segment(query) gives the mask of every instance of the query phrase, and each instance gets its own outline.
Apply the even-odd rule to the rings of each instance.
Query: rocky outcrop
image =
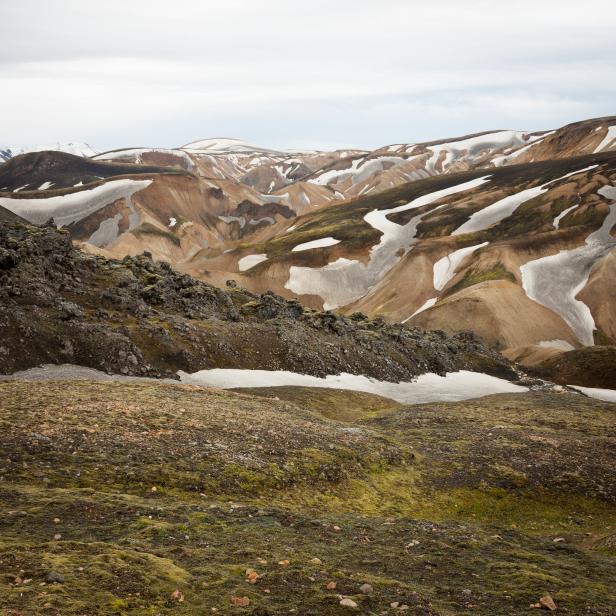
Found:
[[[123,374],[173,377],[178,370],[194,371],[213,367],[283,369],[321,376],[343,371],[388,380],[406,379],[428,371],[440,373],[464,368],[513,377],[507,362],[473,335],[464,333],[453,336],[370,319],[359,313],[348,316],[306,309],[295,300],[286,300],[272,293],[253,294],[230,282],[224,291],[174,270],[167,262],[155,262],[148,253],[115,261],[82,252],[73,247],[68,232],[50,226],[36,227],[16,222],[2,225],[0,232],[0,372],[7,373],[45,363],[73,363]]]

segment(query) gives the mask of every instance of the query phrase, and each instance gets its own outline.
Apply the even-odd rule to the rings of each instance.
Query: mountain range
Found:
[[[373,150],[280,151],[226,138],[198,140],[173,149],[140,147],[97,153],[81,143],[15,155],[0,166],[0,207],[36,225],[52,219],[85,251],[115,259],[147,253],[196,278],[223,288],[230,278],[252,293],[271,291],[315,309],[355,312],[451,333],[470,329],[510,358],[555,379],[562,370],[577,372],[599,353],[616,344],[616,239],[612,233],[616,218],[616,116],[583,121],[552,130],[533,132],[501,130],[416,144],[393,144]],[[584,374],[581,385],[603,386],[614,377]]]

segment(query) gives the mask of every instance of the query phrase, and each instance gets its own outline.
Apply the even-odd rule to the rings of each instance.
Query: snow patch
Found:
[[[291,266],[289,270],[289,278],[284,287],[295,293],[319,295],[324,301],[324,309],[332,309],[349,303],[365,295],[401,258],[400,251],[406,254],[415,242],[416,229],[423,217],[435,210],[415,216],[405,225],[400,225],[389,220],[388,215],[418,208],[453,194],[474,188],[488,181],[490,176],[484,176],[421,196],[406,204],[386,210],[373,210],[364,216],[364,220],[371,226],[382,233],[379,244],[371,248],[368,263],[343,258],[320,268]]]
[[[292,252],[298,252],[313,249],[331,246],[338,244],[341,241],[331,237],[326,237],[297,245],[292,248]]]
[[[489,244],[487,241],[480,244],[464,248],[457,250],[442,258],[434,264],[433,273],[433,285],[436,290],[441,291],[451,279],[455,277],[456,273],[456,269],[464,259],[475,251]]]
[[[246,271],[250,269],[260,263],[267,260],[267,254],[255,254],[242,257],[238,262],[238,268],[240,272]]]
[[[125,199],[132,209],[131,197],[135,193],[146,188],[151,184],[153,180],[143,180],[121,179],[107,182],[88,190],[84,190],[64,195],[35,199],[24,199],[0,198],[0,205],[34,224],[42,224],[51,218],[53,218],[57,226],[61,227],[80,220],[121,198]]]
[[[541,135],[532,137],[529,138],[529,142],[525,145],[516,149],[505,155],[493,158],[492,163],[497,167],[502,166],[517,158],[522,154],[528,151],[528,150],[541,142],[547,137],[555,133],[557,131],[550,131]]]
[[[570,172],[553,180],[547,182],[540,186],[527,189],[506,197],[472,214],[468,220],[455,230],[450,235],[459,235],[467,233],[471,233],[484,230],[499,223],[510,216],[524,203],[548,191],[550,185],[586,171],[596,168],[598,165],[592,165],[582,169]]]
[[[54,185],[54,183],[49,181],[47,181],[45,182],[39,186],[38,190],[45,190],[49,188]]]
[[[596,153],[606,150],[610,149],[616,139],[616,125],[608,127],[606,135],[604,138],[594,151]]]
[[[616,403],[616,390],[608,389],[596,388],[592,388],[573,385],[568,385],[568,387],[575,389],[588,396],[599,400]]]
[[[238,222],[241,229],[243,229],[246,223],[246,218],[243,216],[227,216],[219,215],[218,218],[227,224],[230,224],[234,222]]]
[[[402,323],[405,323],[411,319],[416,315],[430,308],[436,304],[439,298],[430,298],[411,315],[402,321]]]
[[[585,287],[595,262],[616,247],[616,240],[609,232],[616,223],[616,187],[605,186],[597,192],[612,201],[609,212],[600,228],[587,237],[584,245],[572,250],[563,250],[556,254],[528,262],[520,267],[523,288],[529,298],[559,314],[572,330],[581,343],[587,346],[593,346],[595,325],[594,319],[588,306],[575,297]]]
[[[555,229],[559,229],[560,222],[567,214],[576,209],[579,205],[579,203],[578,203],[564,210],[554,218],[553,222],[553,226]]]
[[[308,182],[324,186],[333,183],[338,183],[351,176],[352,185],[359,183],[378,172],[385,170],[385,163],[391,163],[391,166],[396,166],[407,161],[405,157],[391,156],[381,156],[377,158],[366,159],[365,157],[357,158],[351,161],[350,167],[342,169],[332,169],[322,172],[316,177],[307,180]]]
[[[323,378],[285,371],[226,369],[212,369],[189,374],[182,371],[178,372],[182,383],[227,389],[234,388],[259,387],[292,386],[314,387],[360,391],[379,395],[407,404],[463,400],[498,393],[521,393],[529,390],[505,380],[485,374],[466,371],[448,373],[444,376],[428,373],[421,375],[414,381],[396,383],[376,380],[365,376],[342,373],[338,375],[329,375]]]
[[[242,154],[267,153],[280,155],[287,154],[283,152],[267,148],[252,145],[243,140],[232,138],[210,138],[189,143],[181,147],[181,149],[189,151],[214,153],[223,154],[237,153]]]
[[[426,164],[426,169],[432,173],[437,173],[436,164],[441,161],[440,170],[444,170],[463,155],[471,162],[488,153],[508,147],[516,147],[523,144],[528,137],[528,133],[517,131],[508,130],[479,135],[456,141],[450,141],[425,148],[432,153]]]
[[[177,224],[177,219],[174,217],[170,217],[169,220],[169,227],[172,228]]]
[[[524,203],[540,195],[549,190],[543,186],[530,188],[504,198],[472,214],[468,220],[450,234],[455,236],[484,230],[500,222],[504,219],[510,216]]]
[[[115,241],[118,237],[120,232],[119,227],[119,223],[122,218],[122,213],[118,213],[113,217],[109,218],[101,222],[97,230],[88,238],[87,243],[91,244],[98,247],[106,247]]]
[[[568,342],[564,340],[558,339],[554,339],[552,340],[544,341],[540,341],[538,344],[539,347],[546,348],[553,348],[565,351],[570,351],[576,348]]]
[[[93,149],[89,144],[82,142],[58,142],[51,145],[42,145],[26,148],[9,148],[9,151],[12,157],[20,154],[32,152],[51,151],[59,151],[87,158],[91,157],[97,154],[97,150]]]

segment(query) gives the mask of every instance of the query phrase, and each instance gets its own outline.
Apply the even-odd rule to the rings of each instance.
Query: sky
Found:
[[[0,146],[26,147],[63,141],[85,141],[100,150],[136,146],[176,147],[204,137],[233,137],[271,148],[373,148],[392,143],[411,143],[495,129],[551,129],[577,120],[616,114],[616,3],[612,0],[596,0],[592,3],[566,0],[423,0],[223,0],[104,0],[0,0]]]

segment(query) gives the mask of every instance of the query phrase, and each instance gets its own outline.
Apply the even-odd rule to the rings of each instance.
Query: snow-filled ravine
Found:
[[[527,388],[496,377],[480,373],[465,371],[454,372],[441,376],[431,373],[421,375],[414,381],[397,383],[377,380],[365,376],[342,373],[338,375],[329,375],[323,378],[286,371],[227,369],[211,369],[189,374],[181,371],[177,373],[183,383],[224,389],[287,386],[296,386],[340,389],[365,392],[379,395],[407,404],[441,401],[456,401],[499,393],[519,393],[528,391]]]
[[[595,321],[588,306],[575,297],[586,285],[592,268],[596,261],[616,247],[616,238],[609,233],[616,224],[616,188],[607,186],[598,190],[599,194],[613,201],[609,206],[609,212],[600,228],[587,237],[584,245],[571,250],[563,250],[556,254],[528,262],[520,267],[523,288],[529,298],[559,314],[570,327],[582,344],[592,347],[594,340]]]
[[[364,220],[371,226],[382,233],[379,243],[371,248],[368,263],[341,258],[320,268],[290,266],[289,278],[284,287],[299,295],[306,294],[317,295],[324,299],[324,309],[332,309],[349,303],[365,295],[392,268],[417,240],[415,238],[417,228],[423,217],[437,209],[415,216],[404,226],[389,220],[389,215],[421,207],[427,205],[447,196],[475,188],[488,181],[490,176],[485,176],[421,196],[406,204],[386,210],[373,210],[364,216]]]
[[[91,189],[82,190],[63,195],[34,199],[0,198],[0,205],[21,217],[34,224],[43,224],[52,217],[57,226],[61,227],[80,220],[101,209],[119,199],[125,198],[132,210],[131,196],[135,193],[146,188],[151,184],[152,180],[119,179],[106,182]]]

